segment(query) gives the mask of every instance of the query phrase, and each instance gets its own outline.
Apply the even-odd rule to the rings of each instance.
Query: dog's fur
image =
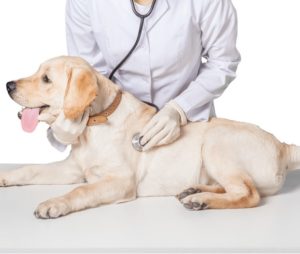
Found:
[[[161,196],[176,195],[185,207],[193,210],[254,207],[259,204],[261,196],[275,194],[282,186],[288,171],[300,168],[300,147],[281,143],[273,136],[254,125],[227,120],[214,118],[207,122],[190,123],[182,129],[181,138],[172,144],[156,148],[148,152],[137,152],[132,148],[131,139],[134,134],[140,131],[156,112],[153,108],[143,103],[127,92],[123,92],[122,100],[118,108],[109,118],[108,122],[100,125],[87,127],[77,143],[72,146],[71,152],[66,160],[45,165],[32,165],[0,174],[0,186],[7,186],[37,184],[64,184],[87,183],[62,196],[54,198],[40,204],[34,214],[39,218],[56,218],[77,211],[106,204],[129,201],[141,196]],[[74,119],[80,117],[89,106],[91,116],[107,108],[116,96],[119,87],[98,73],[82,59],[73,57],[58,57],[45,62],[33,76],[16,81],[17,89],[9,95],[20,105],[32,108],[50,105],[41,112],[40,119],[51,124],[62,109],[67,118]],[[45,74],[50,78],[50,83],[43,82]]]

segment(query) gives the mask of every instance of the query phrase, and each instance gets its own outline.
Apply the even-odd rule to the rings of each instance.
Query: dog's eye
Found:
[[[44,75],[42,78],[43,82],[47,83],[51,83],[51,81],[47,75]]]

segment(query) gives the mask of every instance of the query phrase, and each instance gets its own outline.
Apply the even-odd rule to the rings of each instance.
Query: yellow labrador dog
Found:
[[[77,211],[101,205],[129,201],[142,196],[163,196],[176,195],[185,207],[193,210],[235,208],[247,208],[257,206],[262,196],[275,194],[282,187],[287,172],[300,168],[300,147],[279,142],[274,136],[253,125],[222,119],[213,118],[208,122],[191,123],[183,127],[181,138],[172,144],[159,147],[147,152],[139,152],[133,149],[131,142],[133,135],[141,130],[155,113],[155,109],[143,103],[127,92],[121,91],[119,87],[97,72],[84,60],[74,57],[58,57],[43,63],[33,76],[7,83],[8,92],[13,100],[26,108],[29,120],[33,123],[40,119],[51,124],[62,110],[66,118],[73,119],[80,117],[87,109],[91,113],[89,124],[72,149],[70,155],[64,161],[43,165],[32,165],[0,174],[0,186],[7,186],[37,184],[69,184],[84,183],[69,193],[43,202],[36,208],[35,215],[39,218],[56,218]]]

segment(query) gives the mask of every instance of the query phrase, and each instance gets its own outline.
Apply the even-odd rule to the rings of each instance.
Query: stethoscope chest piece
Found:
[[[132,138],[132,145],[135,150],[141,152],[143,151],[143,145],[142,147],[141,142],[142,136],[140,136],[140,133],[136,133]]]

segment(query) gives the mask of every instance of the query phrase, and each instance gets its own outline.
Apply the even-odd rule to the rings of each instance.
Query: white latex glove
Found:
[[[141,143],[143,147],[143,151],[147,151],[156,146],[159,146],[169,144],[173,142],[180,137],[180,132],[181,128],[180,127],[187,124],[187,119],[185,114],[178,104],[173,101],[170,101],[155,115],[151,119],[144,128],[140,134],[142,136]]]
[[[51,126],[51,128],[53,132],[53,137],[59,142],[64,145],[75,144],[78,140],[78,138],[83,132],[86,127],[89,117],[89,112],[87,109],[84,114],[82,116],[75,120],[66,119],[63,112],[61,112],[57,118],[53,123]]]

